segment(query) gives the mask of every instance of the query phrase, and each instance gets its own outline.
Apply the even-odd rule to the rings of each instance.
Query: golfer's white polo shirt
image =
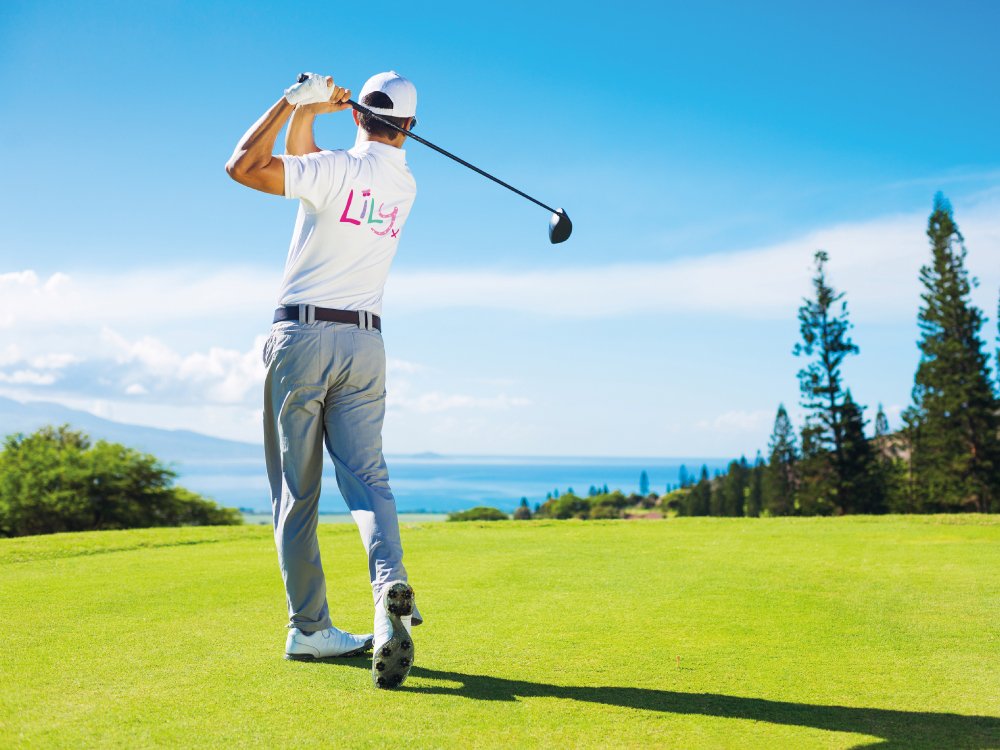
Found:
[[[415,181],[405,161],[405,151],[379,142],[359,141],[352,149],[320,152],[302,156],[283,155],[286,197],[301,200],[286,263],[279,305],[307,304],[345,310],[365,310],[380,315],[385,281],[416,193]]]

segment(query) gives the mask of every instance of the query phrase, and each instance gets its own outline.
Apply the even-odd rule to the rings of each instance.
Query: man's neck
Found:
[[[384,136],[374,135],[368,133],[359,127],[356,142],[360,143],[365,141],[382,143],[397,148],[401,148],[406,138],[398,134],[395,138],[391,139]]]

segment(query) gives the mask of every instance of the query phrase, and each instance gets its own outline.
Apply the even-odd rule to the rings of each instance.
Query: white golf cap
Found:
[[[401,76],[394,71],[390,71],[374,75],[366,81],[357,100],[376,114],[397,117],[412,117],[416,115],[417,95],[415,87],[411,81]],[[366,95],[378,91],[386,94],[392,102],[392,108],[365,105],[363,100]]]

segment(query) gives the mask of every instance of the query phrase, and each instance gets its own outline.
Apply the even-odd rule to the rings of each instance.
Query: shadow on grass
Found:
[[[863,734],[881,739],[856,746],[854,750],[869,748],[888,750],[916,748],[967,750],[987,750],[1000,748],[1000,718],[995,717],[805,704],[707,693],[693,693],[618,686],[564,686],[437,670],[414,665],[410,677],[461,683],[460,687],[405,684],[401,689],[408,692],[458,696],[479,701],[514,701],[520,698],[549,697],[661,712],[742,719],[840,732]],[[340,659],[337,663],[370,669],[369,658]]]

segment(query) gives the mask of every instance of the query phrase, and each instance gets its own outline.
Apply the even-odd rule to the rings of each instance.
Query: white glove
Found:
[[[327,76],[311,73],[306,73],[306,80],[295,84],[285,90],[284,94],[285,98],[292,106],[312,104],[328,101],[333,92]]]

